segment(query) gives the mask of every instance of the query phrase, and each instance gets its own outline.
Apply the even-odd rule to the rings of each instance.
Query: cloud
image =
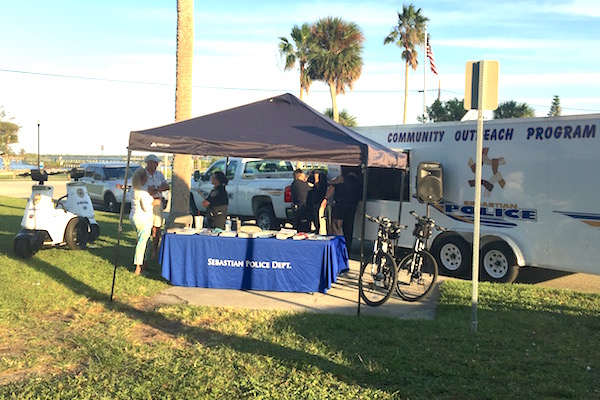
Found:
[[[563,1],[559,3],[553,3],[543,7],[539,7],[537,11],[544,13],[550,13],[565,14],[574,16],[589,17],[596,18],[600,17],[600,8],[597,0],[575,0],[571,1]]]

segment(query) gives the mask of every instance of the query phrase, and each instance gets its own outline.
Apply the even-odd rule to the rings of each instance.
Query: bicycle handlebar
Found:
[[[427,217],[420,216],[414,211],[410,211],[409,213],[419,221],[423,223],[425,223],[433,225],[436,229],[440,231],[445,232],[447,231],[447,229],[436,224],[434,219]]]
[[[395,230],[396,229],[407,229],[406,225],[399,224],[398,222],[389,220],[387,217],[374,217],[367,214],[365,214],[365,217],[369,220],[380,225],[387,226],[393,226]]]

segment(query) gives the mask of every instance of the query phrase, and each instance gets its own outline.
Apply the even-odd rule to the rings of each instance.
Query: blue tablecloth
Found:
[[[166,233],[162,241],[160,256],[160,262],[162,266],[162,276],[176,286],[299,292],[326,292],[337,279],[338,274],[348,269],[348,255],[344,238],[339,236],[325,241],[309,240],[280,240],[273,238],[249,239],[245,238],[217,237],[201,235],[180,235]]]

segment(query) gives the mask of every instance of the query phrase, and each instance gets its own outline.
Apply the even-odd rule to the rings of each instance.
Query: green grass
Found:
[[[409,320],[183,306],[152,307],[150,297],[169,286],[159,278],[159,265],[153,264],[153,273],[147,277],[134,277],[130,268],[135,235],[126,220],[117,272],[116,302],[108,303],[115,252],[117,215],[97,212],[102,235],[94,247],[83,251],[60,249],[42,250],[29,260],[16,259],[12,250],[12,239],[18,231],[25,201],[0,197],[0,398],[92,398],[96,399],[165,398],[193,399],[197,398],[358,399],[457,399],[558,398],[591,399],[600,398],[600,296],[520,285],[480,284],[479,323],[478,334],[471,333],[470,283],[453,281],[444,283],[435,321]]]

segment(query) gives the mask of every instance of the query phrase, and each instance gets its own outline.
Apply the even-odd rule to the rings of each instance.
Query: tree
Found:
[[[358,80],[362,71],[363,62],[362,57],[363,43],[365,39],[361,30],[358,25],[352,22],[348,22],[336,17],[326,17],[315,22],[311,29],[314,41],[314,50],[310,58],[309,75],[311,79],[322,81],[329,85],[332,100],[333,120],[339,123],[339,117],[336,98],[337,94],[345,93],[346,86],[352,90],[354,81]]]
[[[176,84],[175,107],[175,120],[179,121],[191,118],[192,102],[192,73],[194,38],[193,0],[177,0],[177,39],[176,62]],[[192,172],[192,160],[191,155],[175,154],[173,164],[171,203],[171,212],[189,213],[190,185],[190,179]]]
[[[549,117],[560,116],[562,115],[562,109],[560,104],[560,100],[558,95],[555,95],[553,99],[552,104],[550,110],[548,114]]]
[[[309,61],[312,44],[312,39],[311,28],[309,24],[305,23],[300,27],[294,25],[290,35],[294,43],[293,44],[284,37],[279,37],[280,41],[279,46],[280,55],[285,58],[285,71],[292,70],[298,61],[300,75],[300,100],[302,100],[304,90],[308,96],[309,88],[312,83],[311,79],[307,72],[307,68]]]
[[[418,54],[416,47],[424,44],[425,38],[425,25],[429,19],[421,14],[421,9],[416,10],[413,4],[408,5],[410,6],[403,5],[403,13],[398,12],[398,25],[394,27],[392,31],[384,40],[384,44],[395,43],[398,47],[403,48],[401,59],[405,60],[405,92],[404,103],[403,124],[406,123],[407,102],[408,88],[408,70],[409,66],[416,70],[418,63]]]
[[[534,109],[525,103],[518,103],[512,100],[510,100],[499,104],[497,109],[494,112],[494,119],[519,118],[528,118],[535,117],[535,113]]]
[[[339,114],[339,123],[345,126],[350,127],[354,127],[358,125],[357,121],[355,116],[350,115],[348,111],[344,108]],[[324,114],[330,118],[333,119],[333,112],[332,108],[329,108],[325,109]]]
[[[20,128],[19,126],[11,122],[3,120],[6,118],[6,114],[2,107],[0,107],[0,154],[12,155],[13,152],[9,145],[18,142],[18,131]]]
[[[432,122],[453,121],[460,121],[466,112],[463,106],[464,102],[465,101],[456,98],[443,102],[437,99],[427,108],[427,119]],[[422,117],[418,117],[419,121],[424,122]]]

